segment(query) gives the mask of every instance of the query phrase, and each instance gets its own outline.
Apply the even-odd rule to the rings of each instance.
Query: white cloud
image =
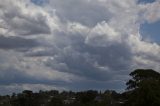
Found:
[[[151,4],[148,4],[144,6],[145,11],[146,9],[144,16],[146,20],[150,23],[155,22],[159,20],[160,20],[160,12],[159,14],[160,8],[160,1],[157,0],[157,1]]]
[[[61,0],[50,0],[48,4],[42,5],[36,5],[28,0],[16,0],[16,2],[9,0],[4,0],[0,5],[0,24],[1,22],[0,31],[0,39],[4,39],[7,41],[13,41],[10,43],[0,43],[0,63],[1,73],[0,79],[2,79],[1,83],[2,87],[4,83],[10,84],[17,83],[15,88],[21,86],[18,83],[23,84],[29,83],[30,84],[28,88],[35,89],[31,87],[33,83],[51,86],[53,84],[56,88],[57,84],[66,86],[68,84],[68,89],[75,89],[80,87],[80,89],[92,87],[99,89],[97,85],[103,89],[103,87],[119,89],[122,89],[110,82],[114,81],[119,82],[121,86],[127,78],[127,76],[134,68],[152,68],[157,70],[160,69],[159,63],[160,61],[160,48],[159,44],[147,42],[142,40],[142,36],[140,34],[140,26],[144,21],[153,22],[160,20],[159,13],[159,1],[152,3],[142,4],[138,4],[136,0],[91,0],[67,0],[69,1]],[[11,78],[3,79],[8,77],[6,73],[13,73]],[[111,86],[104,86],[104,84],[108,84],[109,81]],[[15,41],[15,45],[11,46]],[[34,85],[38,87],[42,85]],[[22,36],[24,35],[30,35],[28,36]],[[30,42],[30,45],[27,43]]]
[[[7,0],[5,1],[0,1],[2,2],[0,5],[1,10],[0,12],[1,24],[2,22],[1,29],[4,30],[5,30],[3,34],[16,35],[27,35],[44,34],[50,34],[51,32],[51,28],[49,27],[54,27],[54,29],[58,29],[57,22],[58,21],[56,17],[52,15],[52,16],[42,8],[34,5],[28,1],[18,0],[16,2],[11,0]]]
[[[122,39],[121,40],[121,36],[118,31],[117,33],[114,28],[109,26],[106,22],[102,22],[100,23],[99,23],[92,29],[87,37],[85,42],[88,44],[94,45],[97,46],[102,46],[106,47],[104,46],[109,46],[114,43],[121,43]]]

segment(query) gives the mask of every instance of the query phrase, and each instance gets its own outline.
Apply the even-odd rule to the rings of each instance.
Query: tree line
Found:
[[[131,78],[126,84],[126,91],[122,93],[117,93],[116,91],[112,90],[107,90],[103,92],[98,91],[94,90],[90,90],[78,92],[68,91],[64,91],[60,92],[57,90],[44,91],[40,91],[36,93],[29,90],[24,90],[23,92],[16,94],[14,93],[11,95],[0,96],[0,106],[160,106],[160,73],[151,69],[137,69],[130,73]]]

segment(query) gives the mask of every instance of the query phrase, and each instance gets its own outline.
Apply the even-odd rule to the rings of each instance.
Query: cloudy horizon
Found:
[[[160,0],[4,0],[6,1],[0,0],[0,90],[1,94],[9,94],[15,92],[20,92],[26,89],[35,91],[42,90],[58,89],[59,90],[73,90],[75,91],[91,89],[101,90],[112,89],[118,91],[126,90],[125,84],[129,77],[129,73],[138,68],[145,68],[153,69],[160,72],[160,29],[159,31],[160,23]]]

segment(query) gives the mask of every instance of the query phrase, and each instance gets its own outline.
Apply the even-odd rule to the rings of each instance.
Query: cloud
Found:
[[[56,9],[56,14],[60,17],[63,22],[71,21],[72,22],[78,22],[82,24],[90,27],[95,26],[98,22],[102,21],[109,20],[110,16],[110,14],[107,9],[95,0],[89,1],[91,0],[67,0],[69,1],[64,0],[58,1],[60,0],[49,0],[49,1],[52,7]]]
[[[46,14],[39,8],[35,6],[31,5],[31,3],[26,3],[23,1],[17,0],[17,2],[16,3],[10,0],[6,0],[8,1],[2,1],[0,2],[4,2],[0,4],[0,13],[1,21],[0,21],[2,24],[1,23],[1,28],[6,30],[7,33],[11,32],[20,35],[25,35],[42,34],[47,34],[51,33],[50,28],[47,21],[47,14]],[[12,6],[9,5],[12,4]]]
[[[160,12],[159,14],[160,6],[160,1],[158,0],[152,3],[142,4],[141,5],[141,11],[143,11],[144,21],[148,21],[146,22],[151,23],[158,21],[160,18]]]
[[[20,37],[10,37],[0,36],[0,48],[3,49],[21,49],[25,50],[26,49],[30,49],[34,47],[39,46],[39,43],[36,41],[32,39],[27,39]]]
[[[58,70],[54,70],[46,67],[41,63],[44,61],[44,57],[43,59],[29,58],[25,58],[22,53],[14,52],[16,51],[11,50],[8,52],[4,50],[0,50],[0,59],[1,57],[0,64],[0,69],[1,67],[0,74],[0,85],[4,86],[16,84],[18,85],[25,84],[29,84],[33,85],[40,84],[51,86],[61,86],[66,84],[67,83],[72,83],[73,79],[75,80],[79,80],[79,76],[76,76],[72,74],[68,74],[67,72],[59,72]]]
[[[102,46],[104,47],[109,46],[115,43],[120,43],[122,42],[122,38],[123,36],[119,34],[121,33],[114,31],[116,30],[111,27],[104,21],[105,22],[98,23],[90,32],[85,41],[86,44],[98,46],[102,47]]]
[[[75,90],[94,89],[113,89],[120,90],[124,89],[125,81],[128,80],[128,74],[136,68],[152,68],[159,71],[160,65],[159,66],[160,58],[159,56],[160,52],[160,47],[158,44],[144,41],[140,33],[140,25],[146,21],[151,23],[160,20],[159,14],[157,10],[159,7],[159,0],[152,3],[140,3],[136,0],[125,0],[121,1],[113,0],[70,0],[66,1],[50,0],[43,5],[38,5],[32,1],[17,0],[17,4],[10,0],[7,0],[0,5],[0,21],[1,25],[0,32],[0,61],[1,65],[0,76],[1,81],[0,85],[6,87],[6,88],[12,86],[14,91],[16,89],[23,89],[22,85],[29,85],[28,89],[34,89],[38,86],[49,86],[49,88],[62,88]],[[10,2],[14,5],[9,5]]]

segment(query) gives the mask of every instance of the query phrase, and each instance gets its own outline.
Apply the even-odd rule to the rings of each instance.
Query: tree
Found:
[[[95,98],[98,94],[98,92],[93,90],[87,90],[89,91],[82,92],[78,92],[77,95],[78,100],[82,103],[86,104],[86,103],[94,101]]]
[[[128,90],[133,89],[134,89],[138,88],[143,81],[153,80],[158,81],[160,80],[160,74],[157,72],[151,69],[138,69],[130,73],[130,76],[132,76],[132,80],[131,78],[126,84],[128,87],[127,88]]]
[[[129,90],[131,90],[129,94],[129,98],[127,103],[126,101],[126,106],[160,106],[160,74],[157,72],[151,69],[138,69],[130,73],[130,74],[132,77],[133,78],[126,83],[128,87],[126,88]]]

